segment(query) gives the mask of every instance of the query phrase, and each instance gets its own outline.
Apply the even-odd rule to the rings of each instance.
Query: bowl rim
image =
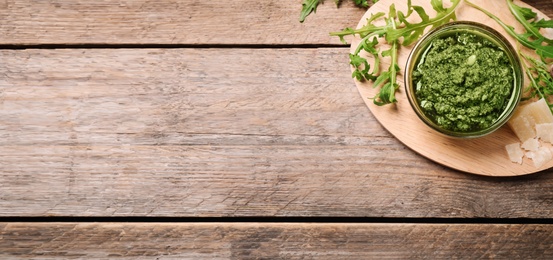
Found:
[[[482,137],[492,133],[499,129],[510,119],[521,100],[523,83],[524,79],[521,62],[518,54],[506,37],[493,28],[481,23],[470,21],[453,21],[434,28],[423,35],[417,42],[409,53],[405,67],[404,80],[404,86],[408,101],[415,113],[426,125],[440,133],[449,137],[462,138],[473,138]],[[505,109],[491,126],[487,128],[474,131],[461,132],[448,130],[441,127],[424,114],[416,100],[416,96],[414,92],[414,85],[411,81],[411,75],[418,61],[419,56],[424,52],[432,41],[444,33],[449,33],[456,30],[467,31],[491,39],[494,44],[498,45],[508,56],[512,66],[514,77],[511,96]]]

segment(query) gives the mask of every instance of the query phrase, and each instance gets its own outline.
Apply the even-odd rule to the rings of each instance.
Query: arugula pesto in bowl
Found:
[[[405,76],[405,86],[408,99],[417,114],[427,125],[443,134],[456,137],[478,137],[491,133],[507,122],[520,100],[522,85],[522,70],[518,56],[505,38],[492,29],[482,24],[471,22],[452,22],[429,32],[414,47],[408,59]]]

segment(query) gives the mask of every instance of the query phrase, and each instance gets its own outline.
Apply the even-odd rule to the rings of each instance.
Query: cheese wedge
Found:
[[[521,141],[524,142],[529,139],[537,137],[536,127],[535,126],[539,124],[553,123],[553,115],[550,110],[545,99],[540,99],[538,101],[523,105],[518,108],[514,113],[511,119],[507,123]]]
[[[521,146],[524,150],[528,151],[532,151],[533,152],[538,150],[540,146],[540,144],[537,138],[531,138],[529,139],[528,139],[524,142],[523,142]]]
[[[529,152],[525,155],[533,161],[535,167],[538,168],[542,166],[544,164],[548,162],[553,159],[553,155],[550,149],[546,147],[542,147],[537,150],[538,151]]]
[[[544,142],[553,143],[553,123],[545,123],[543,124],[537,124],[536,127],[537,137]]]
[[[535,167],[539,168],[549,161],[553,160],[553,153],[552,149],[540,144],[546,142],[553,143],[553,115],[545,99],[541,99],[534,102],[522,105],[516,110],[511,118],[507,123],[522,143],[511,144],[507,145],[506,149],[510,159],[514,163],[522,164],[523,158],[531,159]]]
[[[524,153],[521,147],[520,143],[512,143],[514,144],[510,144],[506,145],[506,149],[509,157],[512,162],[515,163],[522,164],[524,155]]]

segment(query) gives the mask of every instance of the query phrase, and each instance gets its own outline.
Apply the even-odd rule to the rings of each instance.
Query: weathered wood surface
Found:
[[[0,49],[0,217],[35,216],[140,216],[155,221],[155,217],[312,216],[456,218],[551,218],[553,206],[553,176],[550,171],[522,177],[497,179],[460,173],[438,165],[412,152],[388,133],[369,112],[351,80],[345,48],[305,48],[339,43],[327,33],[356,24],[364,12],[346,1],[339,10],[328,0],[303,25],[297,22],[302,1],[260,1],[242,0],[222,3],[196,0],[48,1],[0,0],[0,45],[13,50]],[[5,259],[141,259],[217,259],[464,258],[552,258],[552,225],[387,224],[167,223],[10,223],[0,223],[0,258]],[[22,49],[27,45],[45,45],[52,47],[97,44],[95,49]],[[553,18],[551,0],[525,1]],[[139,48],[142,44],[159,44],[167,49]]]
[[[37,1],[13,0],[0,0],[0,44],[180,44],[339,44],[339,39],[329,37],[328,32],[355,25],[366,9],[355,7],[352,1],[345,1],[338,10],[333,1],[328,1],[318,7],[316,15],[311,15],[304,24],[299,23],[301,0],[281,0],[261,1],[255,0],[213,1],[191,0],[129,0],[113,1],[109,0],[95,1],[73,0]]]
[[[292,259],[414,259],[551,259],[553,255],[553,225],[499,225],[487,224],[481,225],[459,224],[295,224],[253,223],[249,224],[177,223],[92,223],[88,224],[68,223],[0,223],[0,258],[35,259],[73,259],[77,258],[94,259]]]
[[[351,80],[344,48],[317,49],[33,49],[0,51],[0,210],[0,216],[330,216],[547,218],[553,216],[553,176],[548,172],[519,178],[499,179],[478,177],[453,171],[435,164],[411,151],[386,132],[369,112]]]
[[[354,6],[351,1],[344,1],[341,7],[337,9],[332,1],[327,1],[317,9],[317,13],[309,16],[304,24],[298,22],[302,0],[273,0],[269,1],[237,0],[228,2],[191,0],[131,0],[109,1],[61,0],[47,1],[0,0],[0,44],[18,45],[25,44],[185,44],[339,44],[338,39],[329,37],[328,32],[340,30],[346,27],[355,27],[365,10]],[[539,9],[547,15],[553,18],[553,0],[527,0],[525,2]]]

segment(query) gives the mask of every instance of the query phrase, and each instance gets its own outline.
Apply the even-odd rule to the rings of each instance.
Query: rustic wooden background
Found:
[[[339,10],[328,0],[302,24],[298,22],[301,0],[269,1],[130,0],[108,1],[61,0],[41,1],[0,0],[0,258],[110,258],[189,259],[265,258],[269,259],[342,258],[552,258],[553,248],[553,170],[516,178],[483,177],[450,170],[418,155],[391,136],[368,111],[350,76],[347,53],[349,49],[327,33],[356,25],[365,11],[345,0]],[[526,0],[530,4],[553,18],[553,0]]]

